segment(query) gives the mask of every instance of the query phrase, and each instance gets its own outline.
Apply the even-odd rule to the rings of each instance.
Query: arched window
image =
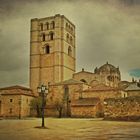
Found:
[[[69,34],[67,32],[66,41],[69,42]]]
[[[51,23],[51,28],[54,29],[55,27],[55,22],[53,20]]]
[[[82,79],[79,81],[86,83],[88,82],[84,79]]]
[[[54,38],[54,33],[52,32],[49,33],[50,39],[51,40],[55,39]]]
[[[72,50],[70,45],[68,48],[68,55],[71,56],[72,56]]]
[[[48,54],[50,53],[50,47],[51,46],[47,45],[45,47],[45,53]]]
[[[71,32],[73,32],[73,28],[71,26]]]
[[[40,26],[41,31],[43,31],[43,23],[41,23]]]
[[[70,38],[70,42],[72,45],[73,40],[72,39],[72,35]]]
[[[66,28],[65,26],[66,30],[68,27],[68,23],[66,23]]]
[[[49,30],[49,23],[47,21],[46,26],[46,30]]]
[[[45,41],[45,33],[43,33],[42,36],[42,41]]]

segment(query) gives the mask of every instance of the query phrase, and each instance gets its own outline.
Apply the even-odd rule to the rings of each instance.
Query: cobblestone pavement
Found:
[[[31,118],[28,119],[20,120],[0,120],[0,140],[140,140],[140,122],[124,122],[106,121],[91,119],[63,119],[49,118],[45,119],[45,125],[49,128],[45,129],[34,128],[41,125],[41,119]]]

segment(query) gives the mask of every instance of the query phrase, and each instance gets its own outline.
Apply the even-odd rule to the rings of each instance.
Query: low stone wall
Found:
[[[104,118],[107,120],[116,120],[133,121],[140,120],[140,97],[127,97],[127,98],[111,99],[105,99],[104,102]]]
[[[46,107],[44,110],[44,116],[47,117],[58,117],[59,115],[59,113],[55,108],[51,107]],[[30,116],[33,117],[41,117],[42,113],[40,108],[38,113],[36,109],[37,108],[31,108],[30,112]]]
[[[72,106],[71,109],[71,117],[80,118],[85,118],[96,117],[96,106]]]

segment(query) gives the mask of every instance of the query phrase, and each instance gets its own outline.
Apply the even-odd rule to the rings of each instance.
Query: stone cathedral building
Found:
[[[75,29],[75,25],[68,19],[63,15],[56,14],[58,15],[44,18],[37,18],[31,19],[30,38],[30,88],[19,86],[14,86],[2,88],[0,90],[0,116],[5,117],[23,117],[33,115],[33,111],[31,109],[30,102],[39,96],[37,91],[37,87],[41,84],[47,85],[49,89],[49,93],[46,99],[45,116],[51,116],[56,117],[60,115],[64,117],[100,117],[109,113],[114,115],[112,111],[116,110],[116,106],[108,104],[107,99],[113,99],[114,104],[118,104],[116,100],[122,98],[132,97],[136,96],[138,98],[140,95],[140,83],[137,83],[133,78],[132,82],[125,81],[121,81],[121,75],[119,67],[115,67],[107,62],[101,66],[97,68],[97,67],[91,72],[85,71],[84,68],[79,72],[75,72],[76,70],[76,60]],[[137,104],[134,103],[133,108],[138,112],[132,111],[130,113],[126,107],[123,111],[123,115],[125,111],[127,115],[131,113],[132,117],[136,114],[140,115],[140,109],[136,106],[140,106],[140,102]],[[119,113],[125,106],[121,106]],[[126,106],[129,102],[126,102]]]
[[[94,73],[84,71],[84,69],[83,68],[81,72],[75,73],[75,60],[76,62],[75,53],[75,27],[73,23],[68,20],[65,16],[61,15],[55,15],[55,16],[44,18],[38,19],[36,18],[31,20],[31,36],[30,57],[30,86],[34,93],[36,93],[37,88],[39,84],[43,83],[47,85],[49,82],[49,84],[53,84],[61,82],[72,78],[72,77],[76,80],[84,82],[86,84],[93,85],[102,83],[108,86],[115,87],[117,87],[121,79],[119,68],[117,68],[112,65],[107,63],[99,68],[95,67]]]

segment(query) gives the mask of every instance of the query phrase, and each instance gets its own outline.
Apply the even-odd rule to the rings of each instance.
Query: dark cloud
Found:
[[[30,19],[37,17],[37,18],[51,16],[59,13],[64,15],[72,21],[76,26],[76,36],[77,58],[77,70],[79,70],[83,67],[86,67],[86,69],[92,71],[96,66],[100,66],[108,61],[116,66],[120,66],[120,71],[121,69],[123,79],[130,79],[129,72],[131,69],[135,69],[140,67],[139,59],[140,49],[139,45],[140,43],[140,13],[138,1],[133,0],[133,4],[128,3],[126,6],[126,0],[123,5],[119,3],[115,0],[106,0],[109,3],[105,3],[105,0],[78,0],[77,1],[71,0],[72,1],[64,0],[26,0],[22,1],[18,0],[1,0],[0,3],[0,86],[10,85],[17,84],[23,84],[28,85],[29,73],[29,58],[30,36]]]

